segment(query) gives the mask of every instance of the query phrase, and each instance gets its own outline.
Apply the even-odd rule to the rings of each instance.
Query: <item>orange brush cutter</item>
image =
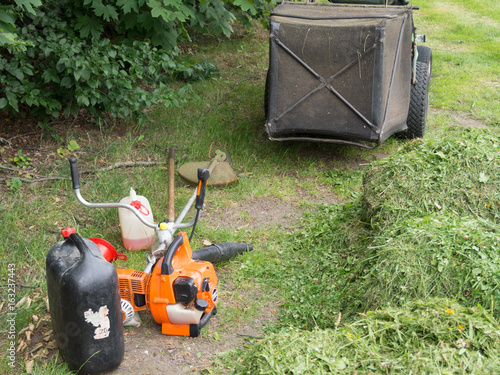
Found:
[[[175,335],[195,337],[199,336],[200,330],[209,320],[211,316],[216,314],[216,303],[218,298],[217,287],[217,278],[213,265],[209,262],[192,259],[192,252],[186,232],[180,232],[168,248],[164,256],[158,260],[153,267],[151,275],[147,273],[128,269],[117,269],[121,298],[129,302],[135,311],[148,309],[156,322],[162,325],[162,333],[169,335]]]
[[[117,269],[119,281],[119,287],[122,300],[121,306],[124,321],[134,316],[135,312],[148,308],[156,322],[162,325],[162,333],[169,335],[176,335],[196,337],[200,334],[200,330],[216,312],[216,303],[218,298],[217,287],[217,277],[212,263],[193,258],[189,240],[185,232],[179,232],[174,239],[173,234],[178,229],[193,227],[192,237],[202,208],[204,199],[206,184],[210,174],[210,170],[200,168],[198,172],[199,184],[186,206],[175,222],[169,220],[158,224],[149,222],[136,208],[129,204],[123,203],[89,203],[81,196],[79,178],[76,158],[69,158],[74,191],[77,198],[84,206],[102,208],[125,208],[133,212],[143,224],[156,230],[157,240],[152,256],[147,258],[149,262],[143,272],[130,269]],[[193,203],[197,211],[195,219],[189,223],[181,223],[184,217]]]

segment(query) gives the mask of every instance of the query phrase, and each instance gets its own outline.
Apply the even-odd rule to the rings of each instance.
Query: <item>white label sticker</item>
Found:
[[[90,309],[84,313],[85,321],[92,324],[96,328],[94,334],[94,339],[102,339],[108,337],[110,332],[110,322],[108,316],[109,311],[107,305],[100,307],[99,312],[94,312]]]
[[[212,299],[214,303],[217,302],[218,294],[218,292],[216,288],[215,287],[212,291]]]

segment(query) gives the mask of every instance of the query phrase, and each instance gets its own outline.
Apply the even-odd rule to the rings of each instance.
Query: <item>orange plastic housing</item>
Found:
[[[144,272],[128,269],[117,269],[121,298],[131,303],[135,312],[147,308],[157,323],[162,324],[162,333],[169,335],[194,336],[199,330],[193,330],[192,324],[172,324],[167,313],[167,305],[176,303],[173,283],[179,277],[193,279],[197,290],[196,298],[187,305],[192,308],[196,299],[202,299],[207,302],[207,306],[203,312],[207,314],[213,312],[218,299],[217,285],[218,281],[213,265],[208,261],[192,260],[192,252],[186,232],[180,232],[182,238],[172,243],[181,243],[177,249],[171,249],[175,252],[171,258],[171,263],[165,262],[165,258],[169,252],[157,262],[152,271],[151,276]],[[145,305],[137,306],[137,296],[145,300]]]
[[[204,312],[209,313],[213,310],[217,301],[217,286],[218,280],[213,265],[209,262],[204,261],[192,260],[192,252],[186,232],[180,232],[183,237],[183,242],[177,250],[172,260],[172,264],[173,272],[169,275],[161,274],[163,257],[154,267],[149,283],[149,297],[147,300],[148,308],[156,322],[162,324],[162,333],[172,335],[190,336],[190,325],[179,325],[170,323],[167,312],[166,306],[170,303],[176,303],[173,287],[173,282],[179,277],[189,277],[193,279],[198,290],[196,298],[204,299],[208,304]],[[204,279],[208,279],[208,290],[202,290],[202,284]]]
[[[136,298],[134,298],[134,295],[142,295],[146,297],[149,278],[148,274],[143,272],[130,269],[117,269],[119,284],[120,294],[121,298],[131,303],[131,304],[135,311],[146,309],[146,304],[139,306],[136,305]]]

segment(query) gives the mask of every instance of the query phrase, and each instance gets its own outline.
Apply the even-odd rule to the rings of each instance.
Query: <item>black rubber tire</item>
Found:
[[[418,54],[417,62],[418,61],[429,65],[429,73],[431,76],[432,72],[432,49],[426,46],[417,46]]]
[[[427,64],[417,60],[416,67],[416,75],[417,83],[411,86],[410,102],[407,120],[407,130],[397,134],[399,138],[409,139],[422,138],[425,133],[429,98],[428,94],[431,76],[431,63]]]
[[[268,116],[268,111],[269,99],[269,95],[270,87],[269,89],[270,79],[270,74],[268,69],[266,76],[265,86],[264,101],[264,109],[266,120],[267,122]]]

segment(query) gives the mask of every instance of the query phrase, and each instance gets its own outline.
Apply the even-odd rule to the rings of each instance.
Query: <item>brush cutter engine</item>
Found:
[[[186,232],[180,232],[168,248],[164,256],[157,261],[153,268],[151,275],[147,273],[128,269],[117,269],[118,274],[121,298],[130,303],[135,311],[148,309],[156,322],[162,325],[162,334],[195,337],[199,336],[201,328],[208,322],[211,316],[216,314],[216,304],[218,299],[217,284],[217,277],[213,266],[210,262],[192,259],[192,252]]]

